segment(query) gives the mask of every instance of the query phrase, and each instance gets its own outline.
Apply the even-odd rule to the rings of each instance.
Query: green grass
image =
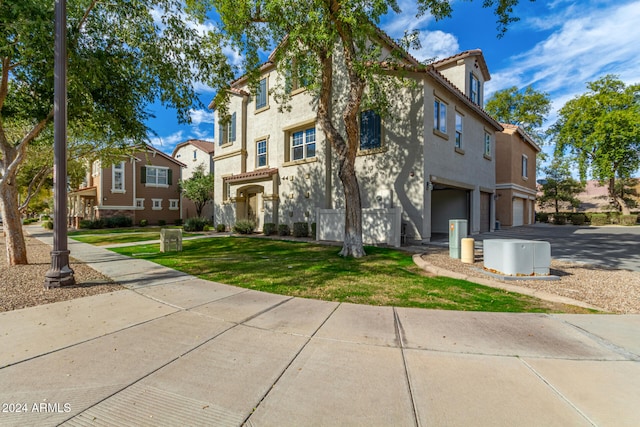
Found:
[[[391,249],[372,247],[366,247],[367,256],[360,259],[338,257],[339,247],[305,243],[251,238],[228,237],[183,241],[183,252],[159,253],[159,245],[144,245],[111,249],[118,253],[147,260],[209,280],[266,292],[332,301],[389,306],[455,310],[509,312],[590,312],[576,307],[551,303],[527,296],[479,285],[466,281],[442,277],[428,277],[413,263],[411,254]]]
[[[69,237],[80,242],[87,243],[99,246],[113,244],[140,242],[160,239],[160,229],[152,230],[145,228],[136,229],[128,228],[123,229],[111,229],[112,233],[109,233],[109,229],[88,230],[84,233],[75,231],[69,233]],[[183,233],[183,237],[195,236],[199,233]]]

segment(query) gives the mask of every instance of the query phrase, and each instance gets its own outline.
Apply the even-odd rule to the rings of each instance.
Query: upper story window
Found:
[[[285,84],[286,92],[291,93],[296,92],[308,86],[310,82],[310,68],[308,62],[304,61],[298,61],[294,59],[291,64],[289,69],[286,70]]]
[[[98,160],[96,160],[92,162],[92,176],[98,176],[100,173],[101,166],[101,162]]]
[[[124,182],[124,178],[125,172],[124,161],[112,165],[112,192],[118,192],[125,193]]]
[[[485,132],[484,139],[484,156],[486,157],[490,157],[491,155],[491,135],[487,132]]]
[[[475,104],[480,105],[481,105],[481,95],[480,82],[478,78],[471,71],[470,76],[470,98]]]
[[[526,179],[528,178],[528,158],[527,156],[523,154],[522,157],[522,177]]]
[[[455,138],[455,147],[458,148],[462,148],[463,123],[463,118],[461,114],[456,113],[455,118],[455,125],[456,129],[454,130],[456,131]]]
[[[232,114],[228,123],[219,125],[219,145],[229,144],[235,142],[236,138],[236,112],[232,113]],[[195,149],[194,152],[194,161],[196,157]]]
[[[382,147],[381,121],[381,117],[373,110],[362,111],[360,115],[360,150],[366,150],[378,148]]]
[[[256,146],[256,167],[263,167],[267,166],[267,141],[268,140],[265,139],[257,141]]]
[[[193,150],[193,160],[197,160],[197,150]]]
[[[443,102],[438,99],[434,100],[434,129],[445,134],[446,134],[447,130],[446,124],[447,118],[447,105]]]
[[[290,158],[292,161],[315,157],[316,153],[316,131],[314,127],[308,129],[299,131],[292,133]]]
[[[255,100],[255,105],[256,111],[267,107],[268,99],[268,92],[267,77],[260,79],[257,90]]]
[[[172,170],[166,167],[148,166],[142,168],[141,179],[143,184],[149,187],[153,186],[158,187],[167,187],[172,184]]]

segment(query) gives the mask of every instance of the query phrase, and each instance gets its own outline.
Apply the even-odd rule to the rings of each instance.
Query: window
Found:
[[[229,144],[235,142],[236,138],[236,112],[231,114],[229,122],[225,124],[219,124],[219,145]],[[196,158],[196,154],[194,149],[194,161]]]
[[[480,93],[480,82],[478,78],[472,73],[470,73],[470,98],[475,104],[479,105],[481,104]]]
[[[92,163],[92,176],[98,176],[100,173],[101,164],[99,160],[97,160]]]
[[[267,165],[267,139],[257,141],[256,150],[256,167],[263,167]]]
[[[155,210],[162,210],[162,199],[152,199],[152,209]]]
[[[136,198],[136,208],[140,209],[144,209],[144,203],[145,199],[143,198]]]
[[[528,158],[527,156],[523,154],[522,157],[522,177],[526,179],[528,178],[528,174],[527,170],[528,166]]]
[[[264,109],[267,105],[267,97],[268,93],[267,82],[267,77],[261,79],[258,86],[256,96],[256,110]]]
[[[177,199],[169,199],[169,209],[172,210],[178,210],[179,206],[179,200]]]
[[[124,184],[124,160],[122,162],[112,165],[112,192],[125,193]]]
[[[462,148],[462,140],[463,124],[463,120],[461,115],[457,113],[456,112],[455,119],[456,132],[455,137],[455,147],[458,148]]]
[[[290,66],[286,71],[285,80],[285,90],[289,93],[295,92],[308,86],[311,80],[311,69],[309,65],[310,58],[306,61],[299,61],[293,60]]]
[[[446,134],[447,130],[446,125],[447,107],[445,103],[437,99],[436,99],[434,103],[434,129],[441,132]]]
[[[485,132],[484,147],[484,156],[489,157],[491,156],[491,136],[489,133]]]
[[[142,167],[141,176],[142,183],[149,187],[167,187],[172,185],[172,170],[166,167],[146,166],[147,167]]]
[[[360,150],[365,150],[379,148],[382,146],[381,129],[381,118],[374,110],[368,110],[361,113],[360,118]]]
[[[315,157],[316,153],[316,134],[315,127],[295,132],[291,135],[291,147],[290,158],[292,161]]]
[[[197,160],[197,150],[193,150],[193,159],[194,161]]]

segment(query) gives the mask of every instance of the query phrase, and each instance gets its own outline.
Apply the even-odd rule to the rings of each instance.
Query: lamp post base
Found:
[[[75,285],[74,271],[69,266],[69,255],[70,251],[66,250],[66,251],[51,251],[52,261],[52,265],[50,270],[46,273],[45,277],[44,288],[46,289],[55,288],[63,286],[71,286]]]

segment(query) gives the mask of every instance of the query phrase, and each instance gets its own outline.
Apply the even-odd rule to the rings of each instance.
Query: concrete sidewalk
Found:
[[[8,312],[0,315],[0,425],[138,426],[211,425],[317,426],[353,425],[380,426],[471,426],[640,426],[640,315],[559,315],[459,312],[351,305],[273,295],[201,280],[145,261],[127,258],[101,248],[71,241],[71,255],[126,286],[128,290]],[[45,233],[38,238],[51,243]]]

